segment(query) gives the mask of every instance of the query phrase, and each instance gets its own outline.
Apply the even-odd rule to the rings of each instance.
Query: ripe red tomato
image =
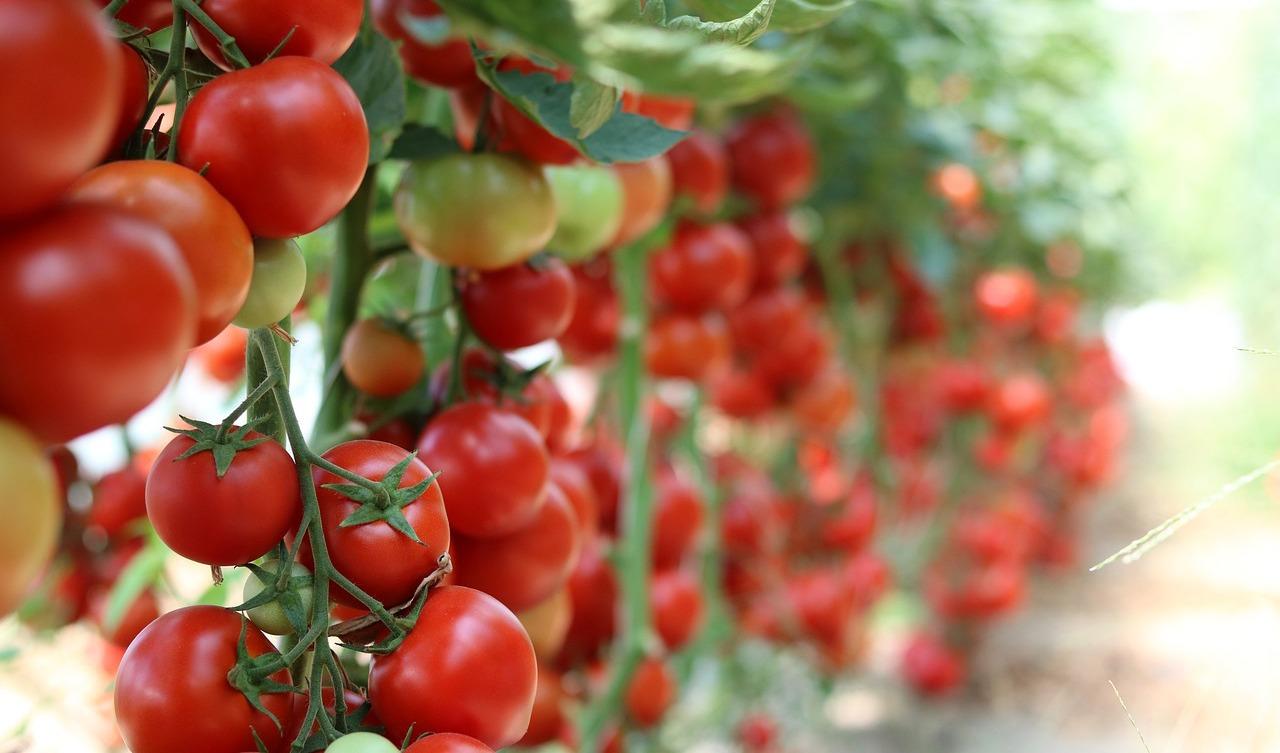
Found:
[[[734,368],[715,375],[710,381],[711,402],[719,410],[731,417],[746,419],[757,418],[767,413],[774,407],[775,397],[770,385],[753,370],[738,368]]]
[[[699,584],[694,576],[682,569],[678,569],[653,575],[650,591],[650,602],[655,630],[669,651],[677,651],[684,647],[700,628],[703,617],[703,600]]]
[[[668,246],[649,257],[649,272],[653,296],[661,303],[671,308],[690,313],[699,313],[710,310],[726,310],[741,304],[749,292],[754,272],[750,238],[729,223],[698,224],[686,221],[678,225]]]
[[[837,515],[823,522],[822,541],[824,545],[850,552],[858,552],[867,546],[875,532],[878,518],[878,503],[874,487],[869,479],[864,476],[855,480],[853,488],[844,505]]]
[[[582,447],[565,456],[566,460],[575,464],[584,472],[594,492],[595,506],[600,529],[610,532],[616,531],[617,523],[617,513],[622,489],[622,451],[615,446],[598,442],[595,444]]]
[[[691,550],[699,534],[703,519],[703,500],[693,485],[681,478],[673,472],[663,472],[658,479],[654,514],[653,559],[655,569],[660,571],[677,567]]]
[[[557,740],[564,717],[561,707],[563,697],[562,680],[560,674],[539,665],[537,684],[537,691],[528,730],[518,745],[522,747],[535,747]]]
[[[324,485],[350,483],[318,467],[312,468],[329,555],[335,568],[361,589],[385,605],[395,606],[408,601],[426,576],[436,570],[438,558],[450,547],[450,528],[438,482],[430,485],[425,492],[402,508],[402,513],[422,543],[417,543],[381,520],[343,528],[341,523],[359,508],[359,503]],[[371,440],[354,440],[339,445],[324,453],[324,458],[337,465],[374,481],[382,481],[388,472],[408,457],[408,452],[396,446]],[[397,488],[403,489],[417,485],[429,477],[432,471],[416,457],[408,464]],[[330,594],[336,602],[358,607],[360,602],[340,588]],[[313,566],[309,546],[303,546],[302,561],[309,567]]]
[[[578,563],[569,579],[568,590],[572,605],[572,615],[562,654],[566,660],[593,658],[614,635],[616,628],[616,609],[618,594],[618,583],[613,569],[607,557],[608,540],[602,535],[584,542]]]
[[[1038,425],[1047,420],[1052,410],[1052,401],[1048,386],[1042,377],[1034,372],[1026,371],[1013,374],[1000,382],[990,394],[987,411],[992,421],[997,428],[1007,433],[1015,433]]]
[[[747,753],[763,753],[771,749],[778,736],[778,725],[771,716],[763,712],[754,712],[748,714],[741,719],[737,727],[737,736]]]
[[[802,272],[808,257],[808,251],[796,234],[787,213],[780,211],[760,211],[738,220],[737,225],[749,238],[754,257],[754,284],[756,288],[772,288],[795,278]]]
[[[129,0],[118,12],[117,18],[135,27],[152,31],[158,31],[172,25],[172,0]],[[110,4],[111,0],[97,0],[98,4],[104,8]]]
[[[623,111],[649,117],[669,129],[687,131],[691,127],[696,104],[695,100],[685,97],[638,93],[629,91],[623,93],[621,105]]]
[[[651,323],[645,342],[646,363],[650,373],[659,378],[677,378],[699,381],[705,380],[728,366],[731,348],[729,337],[723,321],[715,315],[694,316],[674,313],[657,316]]]
[[[1014,268],[991,271],[982,275],[975,284],[975,296],[979,312],[991,323],[1004,326],[1023,326],[1029,324],[1034,315],[1038,297],[1038,288],[1035,278],[1027,270]]]
[[[434,0],[372,0],[372,19],[377,29],[394,41],[400,42],[399,49],[407,73],[416,79],[442,87],[459,87],[478,82],[470,46],[464,38],[451,37],[435,45],[415,38],[404,26],[402,19],[412,18],[435,23],[448,21]]]
[[[120,114],[123,84],[121,50],[99,12],[82,0],[0,0],[0,70],[5,71],[5,82],[0,91],[0,159],[0,223],[25,216],[52,203],[75,178],[101,160],[107,152]]]
[[[977,360],[952,359],[944,362],[939,366],[935,378],[936,386],[943,402],[953,412],[970,412],[981,408],[986,402],[990,385],[990,379],[987,368]]]
[[[576,288],[573,276],[564,262],[554,257],[545,256],[535,261],[463,277],[461,301],[468,323],[477,336],[490,345],[501,350],[514,350],[560,336],[568,326],[573,314]]]
[[[574,145],[554,135],[539,123],[530,118],[504,97],[495,95],[491,102],[494,128],[498,135],[497,150],[518,154],[534,162],[545,165],[569,165],[579,160],[582,156]]]
[[[668,151],[666,156],[671,169],[674,195],[678,197],[687,197],[700,214],[711,214],[717,211],[723,202],[729,187],[729,168],[728,155],[722,142],[717,138],[703,131],[694,131]]]
[[[212,185],[233,204],[255,237],[284,238],[312,232],[336,216],[354,195],[363,180],[369,156],[369,132],[359,99],[346,81],[329,66],[307,57],[277,57],[263,64],[217,77],[194,95],[186,111],[177,140],[180,162],[204,174]]]
[[[425,369],[424,355],[419,344],[382,319],[371,317],[356,322],[344,336],[341,351],[342,370],[349,382],[359,390],[375,397],[393,397],[407,391],[419,382]]]
[[[785,339],[776,342],[771,353],[757,355],[754,365],[760,377],[776,388],[794,388],[811,382],[830,365],[833,347],[829,333],[814,320],[808,320],[803,325],[789,333]]]
[[[404,739],[408,733],[451,732],[472,736],[495,749],[516,743],[527,731],[536,694],[537,668],[532,644],[516,617],[496,600],[480,591],[458,586],[448,586],[432,591],[413,630],[392,654],[374,657],[369,676],[370,698],[393,739]]]
[[[554,404],[559,396],[553,381],[543,372],[529,379],[523,390],[514,394],[514,388],[523,377],[524,368],[503,356],[501,362],[489,351],[471,347],[464,353],[461,374],[462,393],[467,400],[496,406],[522,417],[544,437],[550,429]],[[451,377],[451,358],[435,370],[428,384],[428,392],[436,405],[441,406],[448,402],[448,390]]]
[[[568,325],[557,341],[568,358],[575,361],[588,362],[610,354],[616,346],[621,315],[621,310],[617,294],[612,283],[610,267],[606,262],[572,266],[572,272],[575,282],[575,306]]]
[[[141,54],[132,46],[121,43],[121,70],[122,78],[120,111],[117,120],[115,130],[109,142],[110,149],[117,152],[122,149],[130,136],[141,124],[149,93],[150,77],[148,68]]]
[[[416,742],[404,751],[404,753],[493,753],[493,749],[476,739],[465,735],[450,733],[440,733],[431,735]]]
[[[139,532],[130,530],[132,525],[146,517],[146,475],[130,465],[103,476],[94,488],[92,504],[85,518],[86,529],[95,531],[106,539],[118,539]]]
[[[576,515],[563,491],[555,483],[548,483],[545,502],[530,523],[507,535],[481,539],[457,536],[452,543],[455,556],[455,584],[485,591],[515,612],[531,608],[550,597],[565,584],[577,561],[581,544],[581,537]]]
[[[217,606],[191,606],[163,615],[139,634],[122,657],[115,684],[115,713],[120,732],[129,749],[135,753],[169,753],[180,750],[190,753],[240,753],[255,749],[254,732],[272,753],[281,753],[288,746],[275,722],[253,708],[243,694],[228,682],[228,673],[235,664],[242,628],[248,654],[253,657],[276,652],[265,636],[236,613]],[[262,694],[262,702],[286,730],[291,725],[290,695],[285,693]],[[287,668],[270,676],[273,681],[286,684],[292,682]]]
[[[212,379],[227,385],[234,383],[244,373],[247,342],[247,332],[239,327],[229,326],[208,342],[190,352],[192,359],[202,367]]]
[[[276,0],[267,4],[255,0],[203,0],[201,7],[226,33],[230,34],[251,64],[260,64],[274,52],[277,56],[301,56],[315,59],[327,65],[332,64],[350,47],[359,30],[364,8],[362,0]],[[201,25],[192,18],[190,24],[202,53],[224,70],[231,71],[233,67],[225,58],[216,39]]]
[[[611,245],[615,247],[627,245],[656,227],[666,213],[672,199],[672,180],[670,166],[662,155],[638,163],[620,163],[613,166],[623,188],[623,206],[621,223]]]
[[[875,603],[889,588],[893,579],[892,571],[886,561],[875,553],[863,552],[850,559],[844,568],[843,576],[846,586],[850,590],[859,606],[864,609]]]
[[[852,376],[838,369],[832,369],[824,372],[798,389],[792,396],[790,406],[797,424],[806,431],[815,434],[831,434],[838,431],[857,406],[857,397]]]
[[[904,678],[918,693],[928,696],[943,696],[963,683],[966,671],[963,658],[932,633],[922,632],[910,638],[903,654],[901,668]]]
[[[815,158],[812,140],[803,122],[793,113],[782,110],[751,116],[737,123],[725,137],[730,159],[734,187],[765,209],[784,208],[803,199],[811,191],[815,172]]]
[[[728,315],[734,346],[748,354],[768,357],[792,337],[795,332],[804,328],[810,317],[809,306],[801,294],[794,290],[783,288],[758,292]]]
[[[961,211],[972,210],[978,207],[982,198],[982,186],[973,170],[967,166],[959,163],[949,163],[936,170],[931,179],[931,185],[934,191],[950,204],[952,209]]]
[[[130,213],[167,231],[177,244],[192,274],[196,288],[197,320],[196,345],[210,340],[226,327],[236,315],[248,294],[253,271],[254,247],[249,231],[230,203],[196,172],[176,164],[154,160],[138,160],[108,163],[85,174],[69,189],[68,196],[72,202],[98,204]]]
[[[628,686],[624,699],[625,709],[638,728],[647,728],[655,725],[660,721],[674,700],[677,691],[675,678],[666,663],[658,658],[646,658],[637,668]]]
[[[5,525],[0,526],[0,616],[6,616],[17,607],[45,568],[54,552],[63,518],[56,471],[34,438],[18,425],[0,416],[0,483],[6,491]]]
[[[302,512],[294,461],[279,443],[269,440],[237,453],[225,475],[218,478],[213,451],[203,451],[179,460],[196,443],[189,437],[182,434],[172,439],[156,459],[146,482],[146,513],[165,544],[184,557],[210,565],[227,566],[247,563],[267,553],[297,522]],[[263,436],[251,431],[245,436],[251,440]]]
[[[100,590],[91,597],[89,611],[92,620],[102,633],[103,638],[112,644],[122,649],[127,648],[144,629],[160,616],[159,605],[154,590],[146,589],[131,602],[114,626],[108,627],[106,621],[110,590]]]
[[[577,462],[554,456],[551,461],[549,477],[552,483],[560,488],[574,511],[578,527],[584,539],[593,536],[600,528],[598,504],[595,490],[585,472]]]
[[[479,403],[464,403],[446,409],[429,422],[419,441],[418,447],[422,460],[441,473],[440,480],[450,523],[457,532],[480,538],[499,536],[514,532],[532,520],[545,500],[549,466],[549,459],[541,437],[529,422],[509,411]]]
[[[104,207],[73,205],[53,210],[31,224],[10,229],[0,240],[0,353],[15,354],[0,371],[0,414],[12,415],[45,442],[65,441],[103,426],[125,421],[160,394],[192,344],[195,331],[195,305],[191,277],[175,244],[162,230],[141,220]]]

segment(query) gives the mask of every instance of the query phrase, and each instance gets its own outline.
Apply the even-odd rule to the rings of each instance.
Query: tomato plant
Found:
[[[227,33],[234,37],[236,45],[251,63],[260,64],[270,56],[301,56],[315,59],[325,64],[332,64],[349,48],[359,29],[364,9],[360,0],[325,0],[318,2],[303,0],[288,0],[267,5],[246,0],[205,0],[200,8]],[[191,26],[201,50],[209,59],[225,70],[232,70],[217,39],[199,23],[192,22]]]

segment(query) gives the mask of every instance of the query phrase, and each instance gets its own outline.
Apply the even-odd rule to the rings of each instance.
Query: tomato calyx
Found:
[[[399,463],[388,471],[380,482],[362,478],[360,482],[340,484],[324,484],[323,488],[336,492],[358,503],[360,507],[339,524],[343,528],[383,521],[400,533],[416,543],[423,543],[403,513],[403,508],[422,496],[440,474],[436,472],[417,484],[402,489],[398,486],[409,466],[417,456],[417,452],[411,452]]]
[[[246,613],[255,608],[274,602],[279,604],[295,635],[301,636],[307,632],[307,616],[301,591],[311,588],[314,577],[309,573],[291,575],[292,567],[280,560],[273,559],[265,561],[262,565],[251,563],[244,565],[267,587],[232,610]]]
[[[271,679],[271,675],[287,667],[281,655],[277,653],[266,653],[254,658],[248,651],[247,640],[250,623],[248,619],[241,617],[241,628],[236,647],[236,664],[228,671],[227,680],[232,687],[241,692],[252,708],[269,718],[282,735],[284,730],[282,722],[263,702],[261,696],[266,694],[302,692],[295,686]],[[257,733],[255,729],[254,734],[256,739]]]
[[[205,451],[211,452],[214,458],[216,474],[219,480],[226,475],[237,453],[251,448],[270,440],[270,437],[260,435],[253,437],[248,436],[255,433],[255,422],[251,421],[242,426],[236,427],[225,422],[217,425],[192,419],[184,416],[178,417],[191,426],[190,430],[165,427],[169,431],[190,438],[194,444],[173,461],[181,461]]]

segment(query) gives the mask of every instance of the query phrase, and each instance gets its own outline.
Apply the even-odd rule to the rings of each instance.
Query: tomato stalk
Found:
[[[250,68],[250,62],[237,45],[234,38],[223,30],[198,4],[195,0],[175,0],[174,5],[176,25],[179,9],[183,10],[197,23],[207,30],[218,42],[221,50],[226,59],[240,68]]]

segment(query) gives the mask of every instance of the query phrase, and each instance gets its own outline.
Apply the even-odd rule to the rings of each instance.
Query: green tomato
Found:
[[[290,592],[279,596],[273,600],[248,610],[247,616],[258,628],[267,633],[275,635],[286,635],[294,632],[281,601],[283,599],[296,600],[295,605],[304,619],[309,616],[313,607],[314,599],[311,583],[311,572],[304,566],[295,562],[292,566],[289,585]],[[242,597],[245,603],[266,589],[266,583],[256,574],[251,572],[244,582]],[[259,565],[265,570],[273,575],[267,577],[268,582],[279,571],[280,563],[276,560],[265,560]]]
[[[326,753],[400,753],[400,748],[382,736],[368,732],[355,732],[343,736],[332,742],[326,750]]]
[[[0,486],[3,496],[3,523],[0,527],[0,619],[16,608],[45,568],[55,550],[63,516],[55,470],[37,440],[23,427],[7,419],[0,418]]]
[[[427,258],[446,265],[483,270],[499,269],[525,260],[542,249],[555,231],[556,203],[541,167],[517,158],[496,154],[456,154],[429,161],[415,162],[405,170],[393,201],[397,220],[412,249]]]
[[[233,321],[238,326],[249,329],[269,326],[279,321],[293,311],[304,293],[306,282],[306,264],[298,245],[293,239],[257,239],[254,245],[254,265],[251,285],[247,298]]]
[[[570,262],[582,261],[598,253],[616,235],[622,219],[623,201],[623,188],[615,171],[604,166],[590,165],[572,165],[568,166],[549,166],[544,169],[556,200],[558,217],[556,231],[548,246],[552,252]]]

